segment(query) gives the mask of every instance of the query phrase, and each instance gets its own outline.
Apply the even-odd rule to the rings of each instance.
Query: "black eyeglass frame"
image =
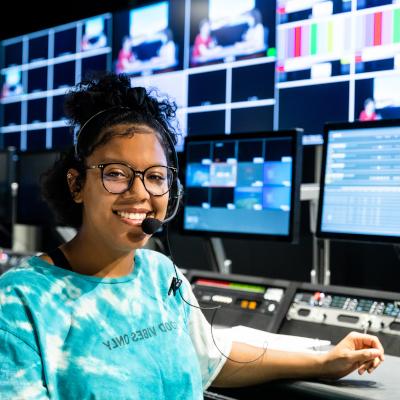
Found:
[[[164,195],[169,192],[173,184],[177,177],[177,168],[171,166],[159,165],[153,165],[149,167],[142,171],[136,170],[126,163],[122,162],[112,162],[108,163],[102,163],[95,165],[86,166],[85,169],[89,170],[93,169],[97,169],[97,168],[101,170],[101,178],[104,189],[108,192],[112,194],[122,194],[130,190],[133,184],[135,177],[138,176],[141,180],[146,191],[152,196],[159,197]],[[112,192],[106,188],[104,181],[104,168],[109,165],[122,165],[130,169],[133,173],[125,190],[121,192],[116,193]],[[154,194],[149,191],[146,186],[144,179],[146,171],[152,168],[156,168],[157,167],[162,167],[166,168],[172,172],[172,179],[168,185],[168,189],[164,193],[160,194]]]

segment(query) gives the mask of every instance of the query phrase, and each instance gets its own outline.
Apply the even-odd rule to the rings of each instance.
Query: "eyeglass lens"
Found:
[[[128,190],[131,186],[136,175],[140,177],[147,191],[153,195],[162,195],[168,192],[172,183],[173,177],[173,171],[164,166],[157,166],[151,167],[142,172],[136,171],[125,165],[121,164],[109,164],[104,166],[102,176],[104,186],[109,193],[120,194]]]

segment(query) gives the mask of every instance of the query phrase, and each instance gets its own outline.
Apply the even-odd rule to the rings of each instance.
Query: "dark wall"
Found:
[[[95,15],[119,9],[130,7],[136,4],[146,3],[146,1],[124,0],[85,0],[53,1],[40,0],[36,1],[18,2],[20,1],[7,1],[6,6],[3,2],[1,9],[2,21],[0,25],[0,39],[12,38],[13,37],[70,22]]]

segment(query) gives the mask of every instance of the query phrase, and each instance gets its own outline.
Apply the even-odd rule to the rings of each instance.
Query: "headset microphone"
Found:
[[[167,223],[171,221],[176,215],[178,211],[183,193],[183,187],[177,179],[177,194],[174,196],[176,201],[172,214],[167,218],[162,221],[158,219],[154,218],[145,218],[142,222],[141,226],[144,233],[151,235],[158,231],[162,225]]]

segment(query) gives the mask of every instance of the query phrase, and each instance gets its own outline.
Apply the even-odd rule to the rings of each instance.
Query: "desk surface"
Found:
[[[362,376],[358,375],[357,371],[337,381],[330,383],[310,381],[299,381],[281,382],[277,385],[283,385],[286,387],[303,394],[317,395],[327,399],[357,399],[376,400],[374,399],[397,400],[400,398],[400,358],[392,356],[385,355],[385,360],[372,374],[364,373]]]
[[[331,382],[303,381],[277,381],[251,387],[234,389],[218,390],[216,397],[205,397],[208,399],[217,399],[242,400],[250,398],[256,400],[273,399],[278,398],[282,400],[288,399],[292,400],[297,398],[304,399],[367,400],[396,400],[400,399],[400,358],[392,356],[385,355],[385,361],[371,374],[366,373],[361,376],[355,372],[337,381]],[[215,392],[214,387],[210,391]]]

